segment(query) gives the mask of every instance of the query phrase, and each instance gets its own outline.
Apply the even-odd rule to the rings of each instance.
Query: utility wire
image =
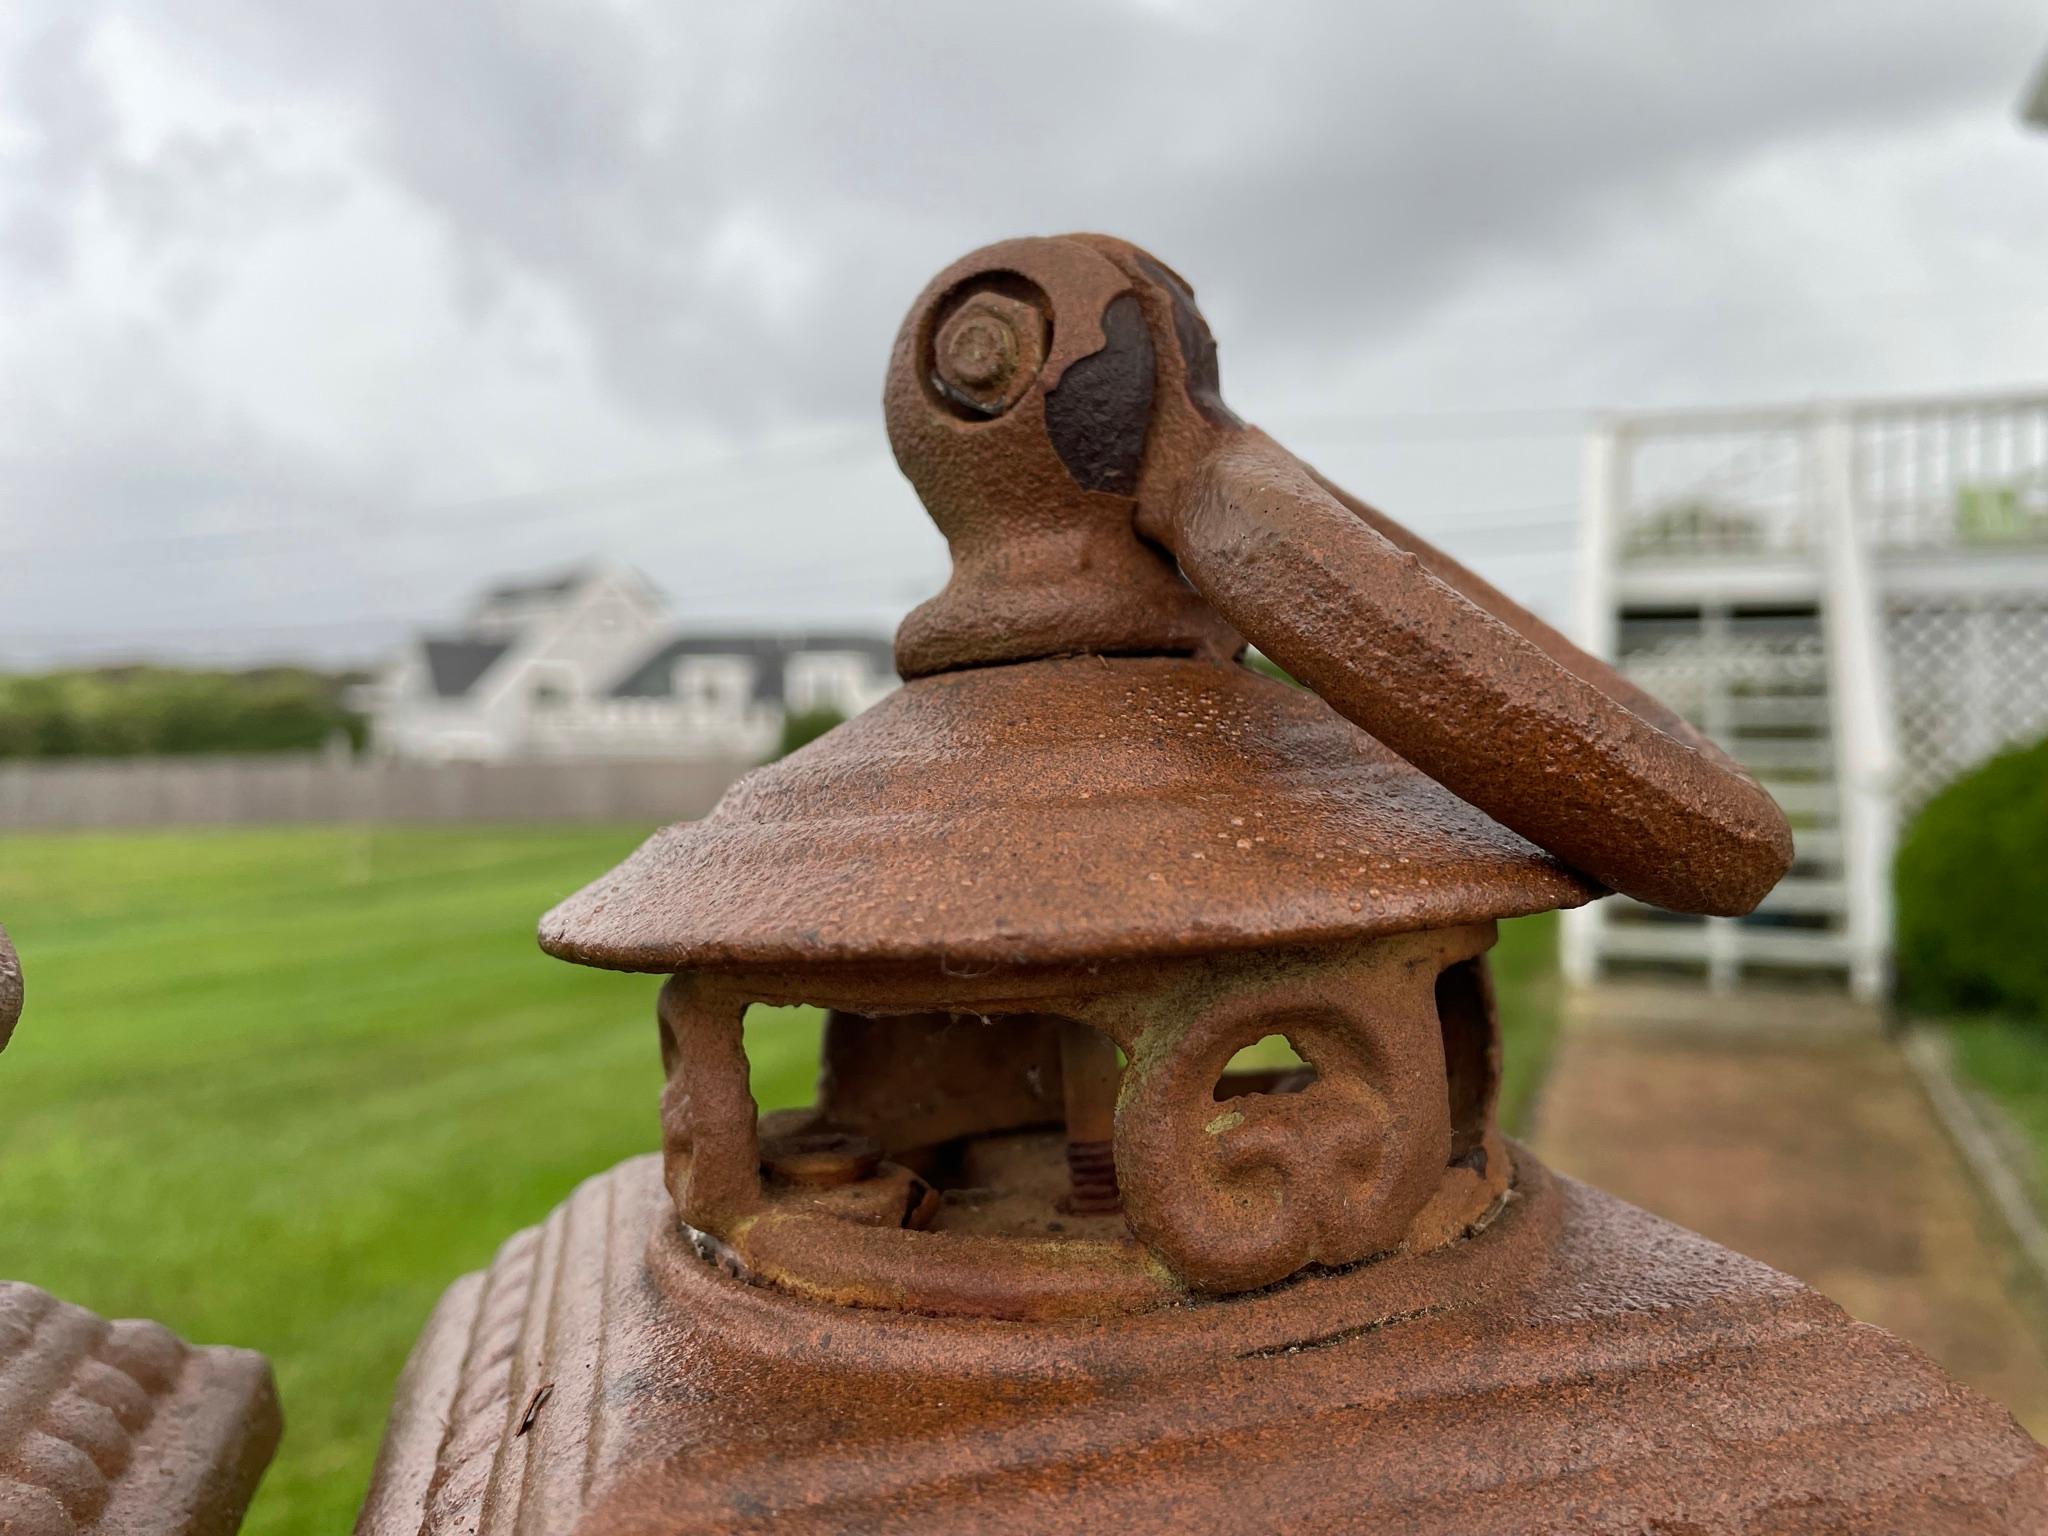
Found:
[[[570,515],[580,518],[674,509],[648,506],[649,501],[682,495],[724,496],[790,473],[860,463],[879,468],[887,462],[885,453],[863,436],[850,434],[736,450],[669,471],[390,508],[358,507],[345,521],[312,526],[253,521],[229,527],[169,531],[92,544],[95,550],[117,547],[231,546],[249,538],[398,535],[432,536],[482,523],[504,530]],[[1276,416],[1304,435],[1362,440],[1476,439],[1581,433],[1590,415],[1586,411],[1545,408],[1506,408],[1464,411]],[[76,552],[76,539],[0,544],[0,560]],[[19,466],[0,461],[0,485]]]
[[[228,527],[169,531],[116,541],[114,547],[230,543],[253,536],[342,536],[357,539],[367,533],[436,534],[486,522],[502,529],[525,518],[537,522],[572,515],[579,518],[625,511],[673,510],[673,506],[648,509],[648,500],[680,494],[730,495],[794,471],[879,458],[879,451],[867,444],[850,442],[741,452],[707,461],[704,465],[647,475],[389,508],[357,507],[345,522],[294,526],[273,522],[250,522]],[[80,547],[76,539],[0,546],[0,559],[24,558],[38,554],[69,553]]]

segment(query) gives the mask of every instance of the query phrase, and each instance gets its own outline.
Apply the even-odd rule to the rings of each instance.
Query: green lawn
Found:
[[[651,979],[590,972],[542,957],[531,939],[538,912],[631,849],[635,832],[581,829],[346,831],[315,830],[9,838],[0,854],[0,910],[23,957],[30,1001],[13,1045],[0,1058],[0,1270],[108,1314],[157,1316],[193,1339],[248,1344],[272,1356],[287,1409],[288,1433],[249,1523],[253,1533],[332,1533],[349,1528],[373,1456],[392,1380],[435,1297],[458,1273],[485,1263],[504,1235],[539,1218],[583,1176],[656,1145],[659,1078]],[[758,1086],[769,1103],[806,1098],[816,1039],[812,1021],[775,1020],[752,1041]]]
[[[1996,1103],[2033,1153],[2033,1166],[2029,1169],[2037,1202],[2048,1208],[2048,1028],[2041,1024],[1999,1017],[1962,1017],[1941,1022],[1950,1040],[1955,1066],[1966,1080]]]
[[[12,1047],[0,1055],[0,1275],[30,1281],[107,1314],[157,1316],[191,1338],[255,1346],[273,1358],[286,1406],[287,1438],[254,1509],[248,1531],[326,1536],[348,1529],[368,1474],[393,1378],[437,1294],[457,1274],[485,1263],[503,1236],[538,1219],[582,1177],[657,1144],[654,980],[585,971],[541,957],[531,937],[538,912],[624,855],[640,834],[622,829],[355,830],[339,829],[14,837],[0,845],[0,911],[23,956],[30,1002]],[[1507,924],[1494,962],[1509,1040],[1504,1120],[1516,1125],[1546,1059],[1556,1019],[1550,921]],[[815,1063],[816,1017],[755,1017],[748,1036],[757,1094],[767,1106],[806,1100]]]
[[[1554,912],[1500,923],[1500,940],[1489,956],[1503,1036],[1504,1063],[1497,1119],[1510,1135],[1527,1136],[1531,1131],[1539,1093],[1555,1047],[1561,1015],[1562,983],[1557,970],[1558,920]]]

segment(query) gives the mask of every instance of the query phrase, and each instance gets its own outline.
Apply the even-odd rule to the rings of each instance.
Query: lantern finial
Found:
[[[1223,405],[1214,342],[1185,281],[1137,247],[1098,235],[1004,241],[962,259],[933,279],[906,317],[893,351],[884,398],[895,455],[953,549],[953,581],[903,624],[896,650],[905,677],[1065,654],[1228,656],[1248,639],[1347,718],[1473,805],[1612,888],[1675,911],[1746,914],[1790,867],[1792,838],[1781,811],[1741,767],[1680,717],[1446,555],[1327,482]]]

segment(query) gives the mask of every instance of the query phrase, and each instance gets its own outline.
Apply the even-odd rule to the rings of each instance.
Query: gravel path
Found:
[[[1829,995],[1736,993],[1718,1000],[1676,990],[1615,987],[1576,997],[1538,1106],[1535,1148],[1551,1165],[1806,1280],[1860,1319],[1885,1327],[1919,1345],[1958,1377],[2005,1404],[2036,1437],[2048,1440],[2048,1363],[2036,1309],[2018,1296],[2018,1256],[1977,1190],[1896,1046],[1882,1035],[1873,1016]]]

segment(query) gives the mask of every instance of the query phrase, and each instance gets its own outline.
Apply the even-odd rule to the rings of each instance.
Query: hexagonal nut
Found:
[[[830,1187],[857,1182],[871,1175],[881,1161],[882,1149],[873,1139],[857,1133],[828,1129],[818,1129],[762,1139],[761,1165],[771,1176],[790,1183],[819,1187]]]
[[[1034,304],[993,291],[980,291],[967,296],[941,324],[934,340],[933,383],[948,399],[976,414],[993,416],[1004,413],[1024,395],[1045,361],[1047,339],[1045,318]]]

